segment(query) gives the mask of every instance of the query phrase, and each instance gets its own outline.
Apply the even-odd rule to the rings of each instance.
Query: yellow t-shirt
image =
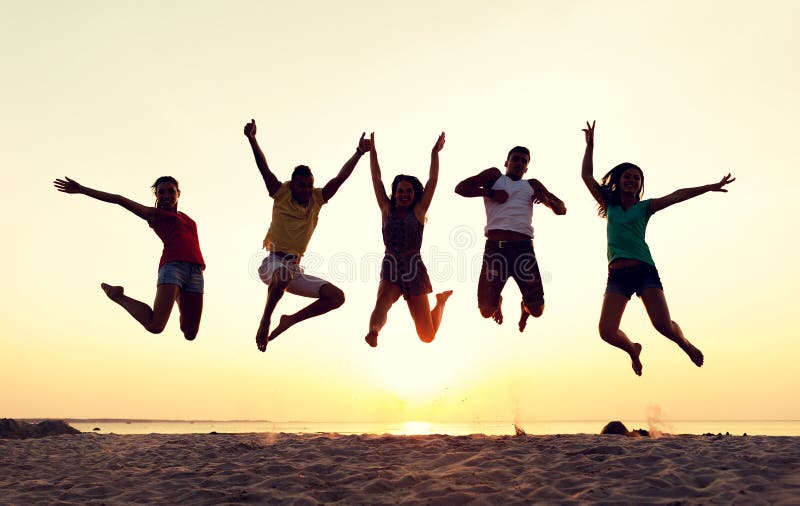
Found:
[[[278,251],[289,254],[300,256],[304,253],[317,224],[319,212],[324,202],[321,188],[313,188],[309,203],[305,206],[293,200],[289,186],[289,182],[284,182],[279,189],[273,196],[272,220],[263,244],[268,251]]]

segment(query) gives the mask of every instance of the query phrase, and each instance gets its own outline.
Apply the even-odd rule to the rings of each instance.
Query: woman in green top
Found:
[[[640,297],[656,330],[677,344],[698,367],[702,366],[704,358],[702,353],[685,338],[679,325],[671,319],[657,270],[645,240],[645,231],[650,215],[669,206],[711,191],[727,192],[724,186],[736,180],[729,173],[717,183],[691,188],[680,189],[664,197],[645,200],[641,200],[644,180],[643,172],[638,166],[627,162],[616,166],[603,177],[599,184],[593,177],[594,124],[587,123],[587,128],[583,129],[587,143],[582,166],[582,178],[598,205],[598,214],[607,219],[608,255],[609,264],[607,285],[599,323],[599,332],[603,340],[629,354],[634,372],[640,376],[642,372],[642,365],[640,360],[641,344],[633,342],[619,328],[623,312],[629,299],[634,292]]]

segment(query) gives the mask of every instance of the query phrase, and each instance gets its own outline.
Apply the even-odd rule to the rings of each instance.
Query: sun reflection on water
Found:
[[[431,423],[423,421],[409,421],[403,423],[403,435],[421,435],[430,434],[431,428]]]

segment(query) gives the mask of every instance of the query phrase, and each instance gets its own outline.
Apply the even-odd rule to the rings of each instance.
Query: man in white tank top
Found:
[[[483,197],[487,218],[485,233],[487,238],[478,288],[478,304],[481,315],[485,318],[492,317],[499,325],[503,321],[501,292],[509,277],[514,277],[522,295],[519,331],[523,332],[529,316],[540,317],[544,309],[543,287],[532,241],[533,236],[532,217],[533,204],[542,203],[558,215],[566,214],[566,207],[560,199],[551,193],[536,179],[522,179],[530,161],[530,152],[526,147],[516,146],[510,150],[504,165],[506,169],[505,175],[495,166],[462,181],[455,188],[456,193],[465,197]]]

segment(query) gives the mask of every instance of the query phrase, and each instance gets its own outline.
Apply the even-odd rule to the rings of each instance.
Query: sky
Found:
[[[0,85],[0,164],[7,187],[0,205],[0,275],[4,281],[0,296],[0,417],[235,419],[334,421],[426,420],[430,421],[644,419],[654,412],[664,419],[800,419],[796,293],[800,273],[796,259],[798,202],[798,65],[800,4],[793,1],[572,1],[310,2],[244,1],[0,1],[0,54],[4,76]],[[375,350],[363,341],[376,293],[381,252],[380,213],[372,194],[367,157],[323,210],[304,261],[307,270],[341,287],[348,300],[340,309],[290,329],[260,354],[253,341],[267,292],[256,275],[272,205],[241,129],[255,117],[260,143],[278,179],[287,180],[294,165],[309,164],[322,187],[352,154],[362,132],[374,132],[385,181],[400,172],[427,178],[430,149],[441,131],[447,132],[437,191],[429,211],[422,251],[435,291],[454,289],[434,343],[421,343],[403,301],[394,306]],[[717,181],[730,171],[737,179],[728,193],[710,193],[669,208],[651,218],[647,236],[674,320],[706,357],[701,369],[651,326],[640,300],[630,301],[621,329],[643,346],[644,375],[636,378],[625,353],[602,342],[596,329],[606,277],[605,226],[580,178],[584,123],[596,119],[595,176],[626,160],[644,169],[646,198]],[[516,327],[519,292],[512,281],[505,288],[506,323],[499,327],[477,313],[476,291],[485,220],[482,201],[455,195],[456,182],[502,162],[514,144],[532,149],[529,177],[537,178],[566,203],[569,212],[561,217],[538,205],[534,210],[535,248],[545,282],[546,311],[520,335]],[[99,282],[123,285],[128,295],[152,304],[161,243],[146,223],[122,208],[53,189],[52,180],[66,175],[85,185],[151,204],[151,183],[161,175],[174,175],[181,183],[180,209],[196,220],[207,265],[205,303],[200,333],[194,343],[182,339],[176,309],[164,333],[152,336],[102,294]],[[310,301],[287,294],[275,314],[294,312]]]

